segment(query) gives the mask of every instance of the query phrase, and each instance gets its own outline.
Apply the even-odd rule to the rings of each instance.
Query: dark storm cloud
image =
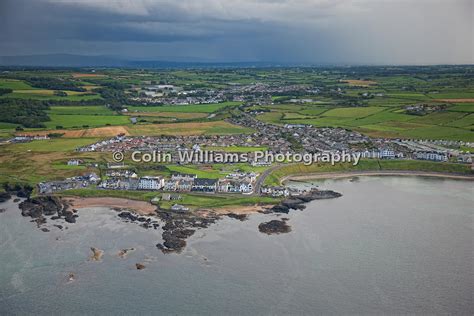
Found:
[[[440,1],[434,0],[357,0],[353,1],[335,0],[200,0],[137,0],[133,1],[123,0],[108,1],[100,0],[71,1],[67,0],[15,1],[0,1],[0,55],[14,55],[44,53],[67,53],[92,55],[107,54],[138,58],[190,58],[225,61],[253,60],[332,63],[473,63],[472,3],[468,0]]]

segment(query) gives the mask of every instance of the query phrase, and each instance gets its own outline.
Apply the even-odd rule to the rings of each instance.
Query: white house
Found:
[[[421,160],[441,161],[448,161],[448,157],[446,153],[433,151],[431,152],[416,152],[414,155],[415,158]]]
[[[67,163],[68,166],[78,166],[83,163],[83,161],[78,159],[70,159]]]
[[[157,190],[161,189],[164,185],[164,179],[161,177],[144,176],[139,179],[138,185],[138,189],[141,190]]]

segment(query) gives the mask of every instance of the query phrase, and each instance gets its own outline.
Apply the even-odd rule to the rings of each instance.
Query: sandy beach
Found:
[[[144,215],[153,215],[157,207],[149,202],[133,200],[123,198],[103,197],[94,197],[88,198],[72,197],[66,199],[72,208],[78,209],[92,207],[128,208],[134,210],[137,214]],[[213,212],[219,215],[222,215],[230,213],[242,215],[247,214],[253,214],[264,210],[273,206],[274,205],[247,205],[245,206],[240,206],[217,208],[213,208],[204,210],[200,210],[200,212]]]
[[[137,213],[141,215],[147,215],[154,214],[157,207],[148,202],[133,200],[121,198],[103,197],[94,197],[88,198],[73,197],[64,199],[70,203],[72,208],[80,209],[82,208],[95,207],[126,208],[133,209]]]
[[[360,176],[417,176],[432,177],[453,179],[466,180],[474,180],[474,175],[467,175],[447,173],[434,172],[412,171],[355,171],[353,172],[342,172],[328,173],[312,173],[304,175],[292,175],[284,177],[281,181],[283,183],[287,181],[296,180],[328,179],[341,178],[348,178]]]

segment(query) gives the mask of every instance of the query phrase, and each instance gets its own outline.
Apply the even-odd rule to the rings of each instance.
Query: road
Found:
[[[264,171],[257,179],[255,183],[254,191],[253,195],[260,195],[262,185],[263,185],[267,177],[274,171],[282,167],[282,165],[278,165],[271,167]]]

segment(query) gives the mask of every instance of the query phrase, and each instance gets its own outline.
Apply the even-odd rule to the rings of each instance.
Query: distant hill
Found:
[[[141,68],[169,68],[210,67],[268,67],[291,66],[297,66],[294,64],[284,63],[284,64],[268,62],[217,62],[175,61],[145,60],[135,60],[123,59],[115,57],[105,56],[90,56],[67,54],[48,54],[44,55],[5,56],[0,56],[0,66],[16,66],[39,67],[118,67]]]

